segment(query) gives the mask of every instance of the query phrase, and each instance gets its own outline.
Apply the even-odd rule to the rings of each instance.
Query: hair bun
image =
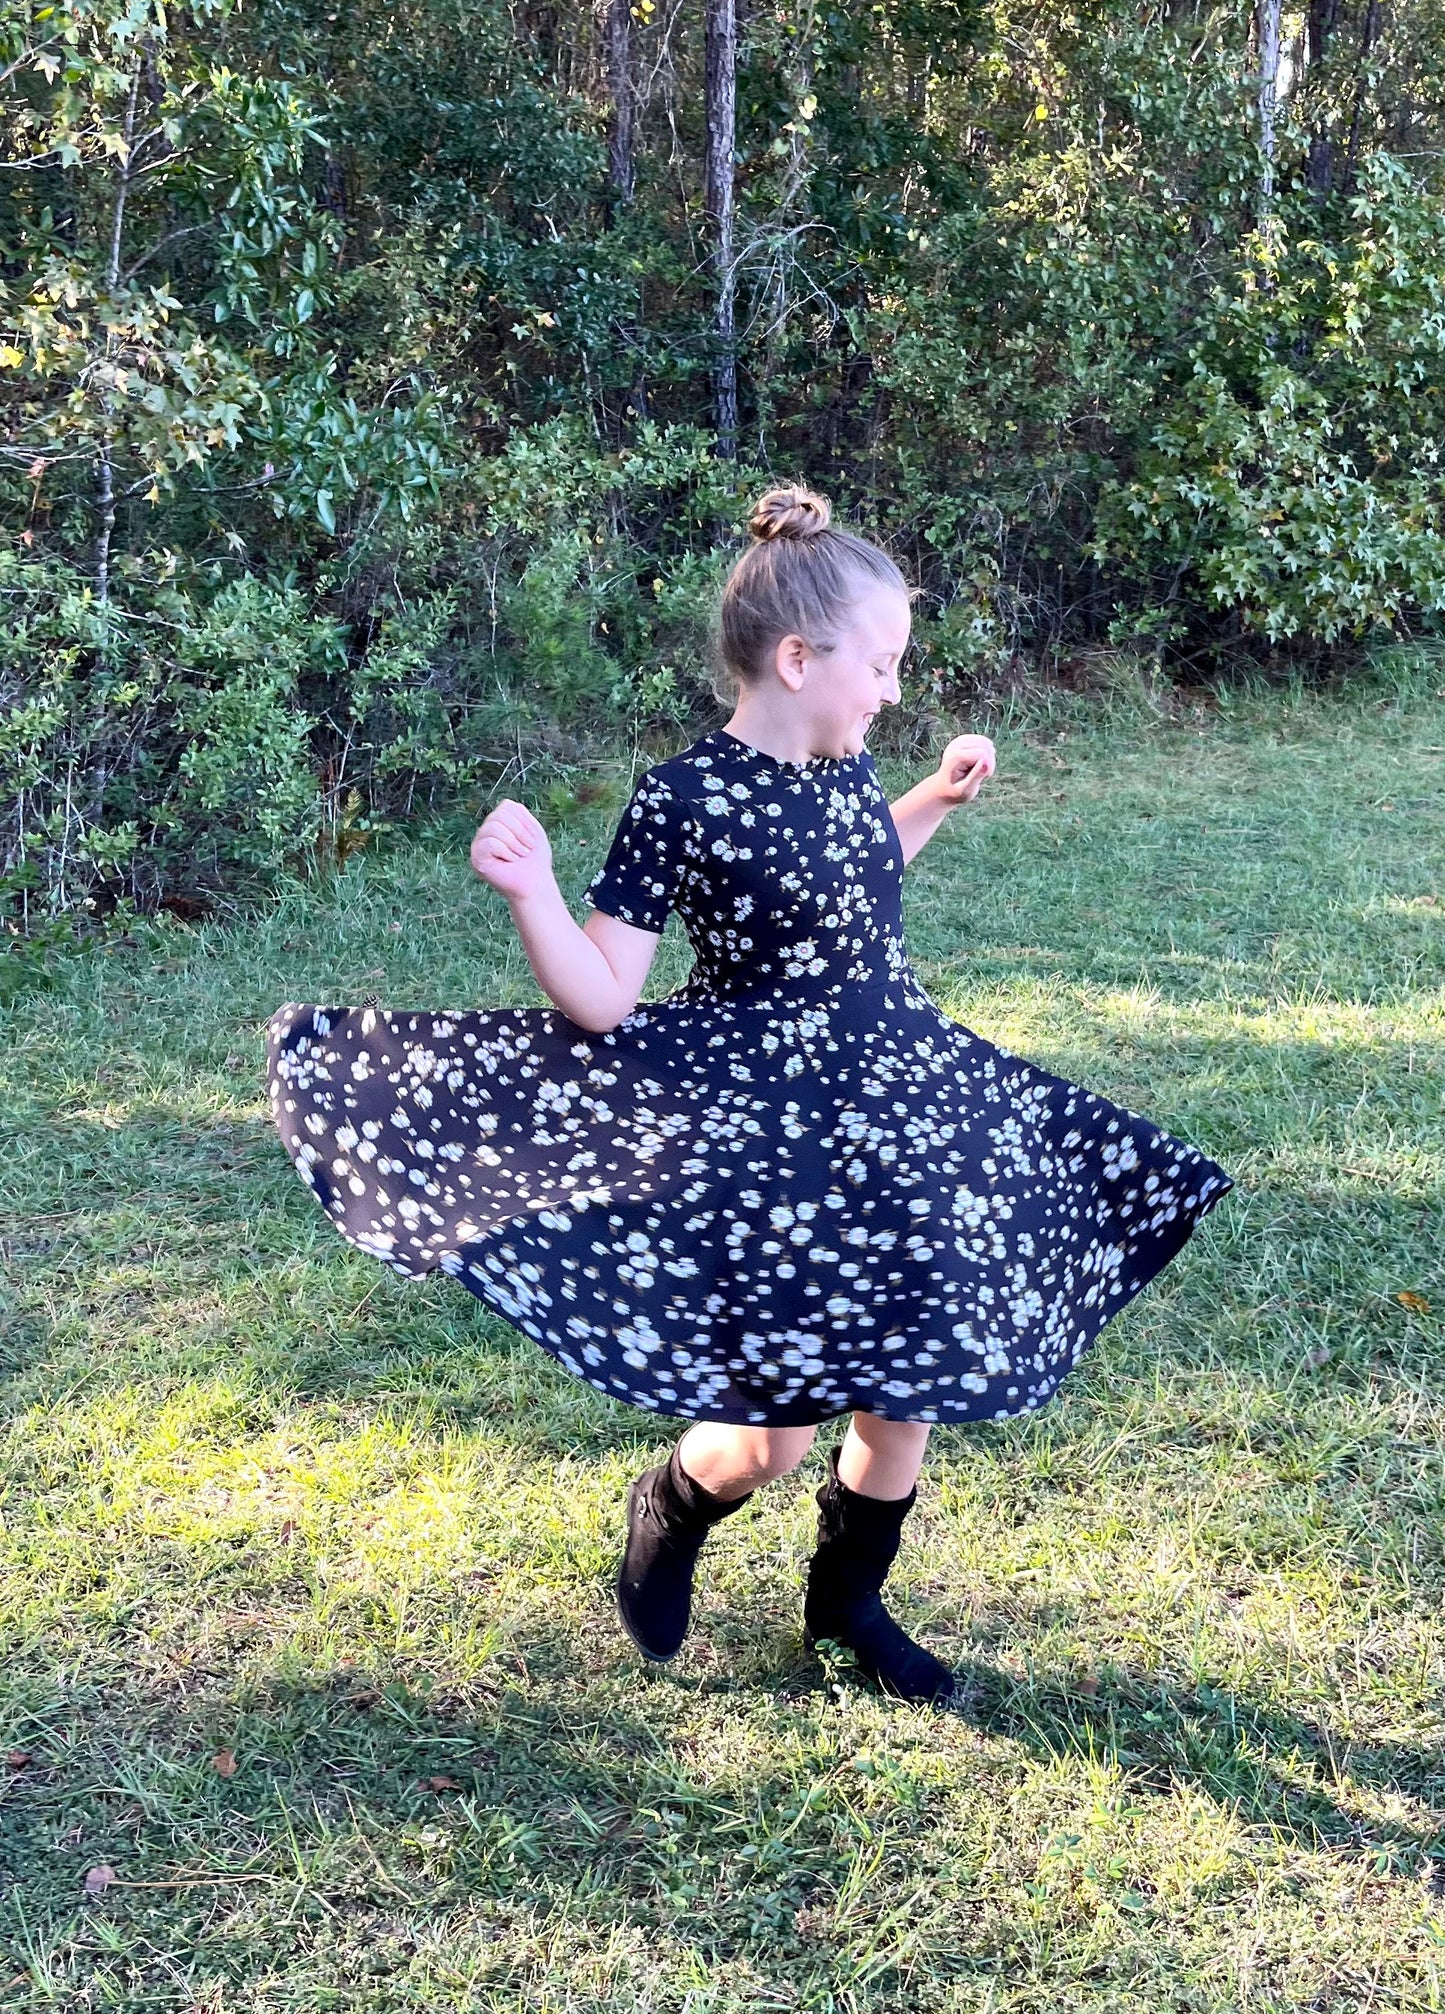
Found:
[[[832,508],[827,499],[811,489],[799,485],[776,488],[765,493],[754,506],[748,525],[755,540],[765,542],[780,539],[805,540],[816,536],[828,527]]]

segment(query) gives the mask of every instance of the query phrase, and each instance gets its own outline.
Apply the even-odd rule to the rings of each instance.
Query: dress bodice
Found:
[[[902,926],[903,853],[871,753],[790,762],[773,757],[718,729],[646,772],[637,785],[604,863],[585,893],[589,903],[644,928],[661,931],[671,910],[679,914],[696,958],[683,991],[686,997],[776,988],[821,995],[902,979],[910,973]]]

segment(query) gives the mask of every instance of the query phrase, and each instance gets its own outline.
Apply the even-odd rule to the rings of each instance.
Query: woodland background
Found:
[[[910,754],[989,689],[1132,679],[1207,687],[1245,666],[1318,677],[1378,645],[1438,635],[1445,584],[1440,495],[1445,265],[1438,0],[1309,6],[880,0],[873,6],[602,0],[589,7],[480,0],[5,3],[0,33],[0,907],[12,936],[162,903],[184,915],[492,783],[522,756],[572,772],[607,747],[669,746],[716,703],[709,611],[760,485],[798,477],[826,490],[839,515],[889,544],[920,589],[904,707],[884,726]]]

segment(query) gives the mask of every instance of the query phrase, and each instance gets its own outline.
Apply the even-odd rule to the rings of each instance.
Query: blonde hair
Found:
[[[717,638],[724,669],[745,684],[762,677],[771,653],[784,635],[798,634],[821,656],[833,650],[862,586],[871,581],[895,587],[911,599],[910,590],[897,564],[880,547],[850,531],[830,528],[831,506],[825,496],[798,484],[769,490],[755,503],[748,522],[753,542],[734,564],[723,588]]]

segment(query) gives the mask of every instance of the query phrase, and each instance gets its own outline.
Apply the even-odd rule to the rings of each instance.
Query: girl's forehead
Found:
[[[907,595],[880,582],[861,590],[853,607],[850,628],[859,645],[867,650],[877,648],[896,653],[901,652],[908,640],[911,628],[911,611]]]

